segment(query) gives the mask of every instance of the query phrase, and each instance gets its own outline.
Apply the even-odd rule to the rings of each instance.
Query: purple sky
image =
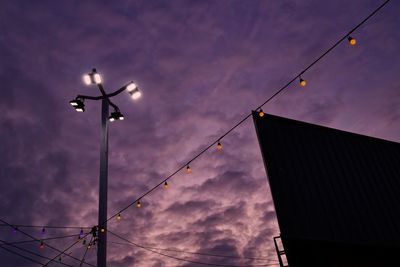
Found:
[[[383,2],[369,0],[341,1],[237,1],[208,1],[54,1],[3,1],[0,5],[0,109],[1,113],[0,180],[0,218],[15,224],[37,224],[93,226],[97,223],[100,122],[100,102],[87,102],[84,114],[75,112],[67,103],[78,94],[98,95],[97,88],[83,85],[81,76],[95,66],[102,75],[106,91],[111,92],[132,79],[142,88],[143,97],[135,103],[126,92],[113,99],[125,116],[125,121],[111,124],[109,146],[109,215],[113,214],[163,179],[259,105]],[[276,258],[272,237],[279,234],[271,196],[252,120],[250,119],[222,140],[223,150],[211,149],[191,165],[193,173],[188,175],[183,171],[170,180],[170,189],[161,189],[142,200],[142,209],[131,208],[124,213],[122,221],[111,220],[109,229],[135,242],[149,246],[236,256]],[[395,141],[400,141],[400,31],[400,2],[392,1],[353,35],[359,42],[353,47],[344,42],[327,57],[303,75],[309,84],[304,89],[294,84],[263,109],[269,113]],[[176,261],[126,245],[108,243],[108,266],[201,266]],[[231,265],[261,265],[268,261],[216,258],[167,252],[171,255],[197,261]],[[0,249],[1,266],[36,266]],[[16,241],[26,239],[20,234],[12,234],[9,228],[0,227],[0,240]],[[40,251],[37,245],[24,247],[51,257],[55,255],[49,248]],[[52,236],[77,233],[73,231],[48,230],[46,235]],[[74,240],[49,242],[61,250]],[[79,246],[71,252],[80,258],[85,248]],[[86,257],[88,262],[95,264],[95,250]],[[38,237],[40,230],[26,229],[30,233]],[[122,242],[110,236],[109,242]]]

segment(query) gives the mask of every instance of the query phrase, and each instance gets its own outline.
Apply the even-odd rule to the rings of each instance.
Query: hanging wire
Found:
[[[43,241],[54,240],[67,238],[80,236],[80,234],[76,234],[72,235],[69,235],[53,237],[45,238],[39,240]],[[10,244],[14,244],[12,245],[19,244],[28,243],[37,242],[37,240],[31,240],[33,239],[29,240],[13,242],[7,243]]]
[[[41,240],[15,227],[2,219],[0,219],[0,222],[4,223],[2,224],[6,224],[10,227],[21,233],[34,240],[38,242],[42,242]],[[57,255],[57,256],[46,264],[47,265],[56,258],[61,255],[65,255],[69,257],[78,261],[80,261],[81,260],[71,255],[66,254],[65,252],[67,249],[63,251],[60,250],[46,243],[45,245],[50,248],[61,253]],[[84,263],[93,267],[97,267],[96,266],[86,263]],[[80,241],[79,239],[78,242]]]
[[[237,259],[241,259],[259,261],[269,261],[276,262],[279,260],[270,259],[263,257],[262,258],[256,257],[246,257],[236,256],[222,255],[206,253],[198,252],[193,252],[175,249],[169,249],[146,246],[141,245],[136,243],[138,246],[142,246],[144,248],[148,248],[149,249],[167,251],[172,252],[176,252],[180,253],[197,255],[204,256],[213,257],[226,258]],[[109,243],[120,244],[118,245],[123,245],[136,246],[130,243],[124,243],[109,241]]]
[[[310,64],[302,70],[299,74],[294,77],[278,90],[271,96],[261,104],[253,110],[259,110],[266,104],[272,100],[287,88],[303,74],[311,68],[317,63],[321,60],[340,44],[343,40],[347,39],[350,35],[360,27],[386,5],[391,0],[387,0],[377,8],[359,23],[347,33],[337,41],[328,49],[317,58]],[[180,167],[166,178],[144,193],[138,198],[111,216],[104,222],[101,225],[105,224],[107,222],[123,212],[129,208],[144,197],[148,195],[158,188],[164,183],[173,177],[180,171],[186,167],[187,168],[191,162],[195,160],[207,151],[244,122],[251,117],[252,113],[247,115],[218,138],[209,145],[202,150],[186,163],[181,165]]]
[[[2,242],[1,246],[5,245],[10,246],[17,249],[29,254],[45,259],[49,260],[50,258],[47,257],[31,251],[24,248],[19,247],[14,245],[11,243],[6,242],[2,240],[0,240],[0,242]],[[74,266],[64,263],[60,262],[59,263],[66,266],[74,267]],[[41,265],[43,264],[41,263],[40,263]]]
[[[280,264],[278,263],[272,263],[256,265],[227,265],[223,264],[209,263],[197,261],[190,260],[182,258],[177,257],[159,252],[142,246],[135,243],[111,231],[108,231],[109,233],[118,238],[135,246],[156,254],[173,259],[179,261],[181,261],[195,264],[211,266],[236,267],[246,267],[267,266],[275,266]]]
[[[24,225],[12,224],[13,227],[20,228],[33,228],[50,229],[91,229],[91,227],[73,226],[60,226],[42,225]],[[9,227],[9,224],[3,224],[5,223],[1,224],[0,223],[0,227]]]

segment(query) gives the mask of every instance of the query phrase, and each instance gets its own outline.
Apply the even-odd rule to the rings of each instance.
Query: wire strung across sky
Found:
[[[9,246],[22,251],[24,252],[35,256],[41,258],[48,260],[50,260],[51,259],[47,257],[31,251],[27,249],[16,246],[11,243],[6,242],[2,240],[0,240],[0,242],[3,244],[0,244],[1,247],[4,247],[4,245]],[[67,266],[74,267],[74,266],[64,263],[60,261],[57,263]],[[38,264],[42,265],[44,264],[40,263]]]
[[[269,263],[257,265],[229,265],[213,263],[209,263],[191,260],[186,259],[177,257],[163,253],[141,246],[117,234],[111,231],[107,232],[118,238],[135,246],[146,250],[155,254],[179,261],[181,261],[196,264],[210,266],[219,266],[228,267],[226,266],[233,267],[247,267],[266,266],[273,266],[280,265],[277,263]]]
[[[60,226],[42,225],[25,225],[13,224],[12,226],[15,228],[33,228],[50,229],[91,229],[92,227],[71,226]],[[9,227],[9,225],[7,224],[0,224],[0,227]]]
[[[119,217],[126,210],[136,203],[140,204],[140,200],[151,193],[156,189],[173,177],[180,171],[186,167],[190,171],[190,163],[191,163],[198,158],[216,144],[220,144],[220,142],[223,138],[234,130],[251,117],[252,113],[250,113],[241,120],[218,138],[209,145],[202,150],[186,163],[182,165],[163,180],[143,194],[138,198],[111,216],[104,222],[100,225],[103,225],[112,219],[118,216]],[[291,85],[294,81],[300,78],[302,82],[301,76],[312,67],[326,56],[338,46],[344,39],[355,40],[349,36],[354,32],[372,17],[386,5],[390,0],[386,0],[385,2],[378,7],[347,33],[337,41],[328,49],[317,58],[313,62],[307,66],[297,75],[288,82],[260,105],[254,109],[263,112],[261,108],[272,100]]]
[[[80,262],[82,260],[70,255],[65,253],[69,248],[62,251],[52,246],[47,243],[43,242],[42,240],[35,237],[15,227],[2,219],[0,219],[0,222],[7,225],[13,229],[16,230],[21,233],[35,241],[39,242],[45,246],[51,248],[51,249],[56,251],[60,253],[59,254],[48,262],[45,266],[49,264],[51,261],[56,262],[55,259],[62,255],[64,255],[76,260]],[[86,264],[93,267],[95,267],[97,266],[84,262]],[[78,239],[78,241],[74,242],[74,246],[76,243],[77,242],[81,241]],[[87,234],[83,236],[83,238],[87,236],[88,234],[87,232]]]
[[[216,257],[222,258],[241,259],[249,260],[262,261],[278,261],[276,260],[272,260],[265,257],[248,257],[236,256],[222,255],[206,253],[198,252],[193,252],[175,249],[164,248],[160,248],[147,246],[143,246],[139,244],[133,245],[134,242],[130,243],[123,243],[110,241],[107,243],[111,243],[123,245],[128,245],[143,248],[147,248],[155,250],[159,250],[172,252],[176,252],[180,253],[197,255],[201,256]]]

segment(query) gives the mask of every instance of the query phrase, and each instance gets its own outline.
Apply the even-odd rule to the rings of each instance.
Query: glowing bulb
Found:
[[[262,109],[260,109],[259,114],[260,117],[263,117],[265,114]]]
[[[187,169],[187,173],[192,173],[192,170],[190,166],[188,164],[186,168]]]
[[[140,98],[141,96],[141,92],[139,91],[135,91],[137,92],[133,92],[131,96],[132,98],[132,99],[136,100]]]
[[[305,80],[301,78],[300,77],[300,81],[299,82],[302,87],[305,87],[307,82],[305,81],[307,80]]]
[[[116,120],[115,119],[114,117],[110,117],[109,120],[110,121],[112,122]]]
[[[348,38],[349,44],[353,46],[356,45],[357,42],[356,39],[349,36]]]
[[[76,111],[80,112],[84,112],[84,108],[78,107],[80,108],[76,108]]]
[[[89,250],[91,248],[91,244],[90,243],[87,247]]]
[[[99,73],[94,73],[93,76],[94,81],[96,84],[100,84],[102,81],[101,77]]]
[[[128,92],[132,92],[133,91],[137,88],[137,85],[136,84],[132,82],[132,83],[129,84],[126,88]]]
[[[169,186],[169,185],[165,180],[163,188],[164,187],[166,190]]]
[[[136,206],[137,208],[141,208],[141,204],[142,205],[140,201],[137,201]]]
[[[104,233],[105,232],[105,228],[101,228],[101,232]]]
[[[116,218],[118,219],[116,220],[121,220],[122,218],[121,214],[118,214]]]
[[[90,85],[92,83],[91,78],[89,74],[87,74],[83,76],[83,80],[86,85]]]
[[[217,145],[217,150],[222,150],[222,145],[219,141]]]

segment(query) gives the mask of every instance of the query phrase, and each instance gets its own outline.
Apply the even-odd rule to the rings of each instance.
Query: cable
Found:
[[[79,267],[82,267],[84,261],[89,248],[89,246],[86,246],[86,249],[83,256],[81,261]],[[93,236],[92,236],[89,242],[90,245],[93,239]]]
[[[349,35],[355,31],[360,27],[386,5],[390,0],[387,0],[377,8],[346,34],[335,43],[327,50],[304,69],[297,75],[265,101],[254,110],[258,110],[273,99],[278,95],[297,79],[308,70],[321,60],[335,48],[344,40],[349,37]],[[111,216],[104,222],[100,225],[103,225],[136,203],[159,187],[161,185],[173,177],[173,176],[186,167],[195,160],[216,144],[223,138],[239,126],[253,114],[251,112],[221,136],[209,145],[202,150],[185,164],[181,166],[175,171],[171,174],[165,179],[160,182],[149,190],[143,194],[137,199],[126,206]]]
[[[25,252],[36,256],[39,257],[49,260],[50,258],[47,257],[31,251],[14,245],[10,243],[6,242],[2,240],[0,240],[0,242],[1,242],[6,245],[9,246],[11,246],[15,248]],[[58,263],[60,264],[71,267],[75,267],[73,266],[65,263],[59,262]]]
[[[51,262],[55,260],[55,259],[61,255],[67,255],[72,258],[76,259],[77,261],[82,262],[90,266],[95,267],[97,267],[96,266],[83,261],[83,260],[77,258],[67,254],[65,254],[66,251],[70,249],[74,246],[79,242],[80,242],[80,239],[72,243],[72,244],[62,251],[58,251],[61,252],[47,262],[45,266],[46,266]],[[89,233],[87,233],[81,238],[85,238]]]
[[[212,254],[208,253],[192,252],[174,249],[167,249],[154,247],[144,246],[142,247],[151,249],[167,251],[174,252],[190,254],[205,256],[216,257],[226,258],[239,259],[255,260],[260,261],[278,261],[265,258],[249,257],[232,256],[224,255]],[[109,243],[113,243],[123,245],[125,245],[136,246],[129,243],[125,243],[115,242],[109,241]]]
[[[1,222],[8,225],[10,227],[17,230],[18,231],[32,239],[36,241],[41,242],[41,240],[36,238],[29,234],[17,228],[14,228],[13,225],[12,225],[1,219],[0,218],[0,222]],[[71,255],[66,254],[65,251],[67,250],[62,251],[46,243],[45,245],[50,248],[58,252],[61,252],[57,257],[61,255],[62,254],[67,256],[78,261],[80,261],[81,260]],[[96,266],[86,263],[88,265],[93,266],[91,267],[96,267]],[[84,237],[85,237],[88,235],[86,234]],[[54,261],[54,260],[56,257],[52,260]],[[45,264],[48,265],[48,264],[49,263]],[[79,240],[78,241],[79,243]]]
[[[39,239],[42,241],[54,240],[59,239],[67,238],[71,237],[75,237],[80,236],[80,234],[76,234],[74,235],[70,235],[54,237]],[[8,243],[9,244],[19,244],[35,242],[38,240],[26,240],[24,241],[20,241]]]
[[[37,265],[43,266],[43,264],[33,259],[19,253],[11,250],[2,246],[1,244],[0,247],[0,248],[5,250],[11,253],[19,256],[30,261],[39,264]]]
[[[13,227],[20,228],[38,228],[59,229],[91,229],[91,227],[87,227],[71,226],[58,226],[40,225],[22,225],[12,224]],[[0,224],[0,227],[9,227],[9,224]]]
[[[219,266],[228,267],[226,266],[233,267],[247,267],[266,266],[274,266],[279,264],[277,263],[266,264],[258,265],[231,265],[217,264],[194,261],[182,258],[180,258],[166,254],[144,247],[133,242],[110,231],[108,229],[108,232],[116,237],[129,243],[135,246],[151,252],[159,255],[163,256],[180,261],[182,261],[201,265],[214,266]]]

